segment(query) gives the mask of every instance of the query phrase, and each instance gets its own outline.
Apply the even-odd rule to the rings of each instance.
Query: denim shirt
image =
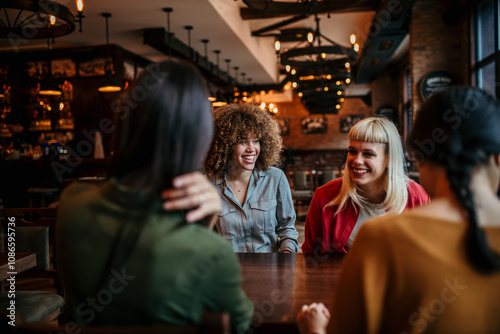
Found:
[[[288,181],[283,171],[271,166],[268,170],[260,171],[254,170],[251,177],[249,186],[243,206],[241,205],[232,191],[227,185],[226,176],[217,179],[215,185],[222,199],[222,211],[217,220],[216,225],[218,232],[231,242],[235,252],[282,252],[286,250],[294,253],[298,251],[298,233],[295,227],[296,216]]]

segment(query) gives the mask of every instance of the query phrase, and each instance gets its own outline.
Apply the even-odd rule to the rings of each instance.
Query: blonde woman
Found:
[[[370,117],[359,122],[350,130],[349,135],[350,142],[343,177],[332,181],[317,189],[312,199],[306,220],[305,229],[305,239],[302,249],[304,253],[346,253],[350,247],[359,229],[367,219],[389,213],[399,214],[406,209],[429,202],[429,198],[422,187],[407,177],[405,173],[403,150],[400,137],[396,128],[392,122],[385,118],[379,117]]]
[[[337,283],[333,306],[329,312],[321,302],[303,306],[296,319],[301,334],[315,333],[320,334],[329,333],[500,333],[500,201],[498,194],[500,179],[500,105],[493,96],[475,87],[455,87],[432,94],[417,113],[409,143],[418,161],[421,183],[432,199],[432,203],[405,212],[401,215],[370,220],[361,230],[351,252],[342,265],[342,271]]]

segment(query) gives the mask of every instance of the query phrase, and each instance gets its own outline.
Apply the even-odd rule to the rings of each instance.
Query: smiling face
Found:
[[[249,134],[246,140],[244,140],[238,144],[237,144],[232,153],[233,166],[238,169],[242,169],[248,171],[253,171],[256,162],[260,152],[260,143],[257,137],[253,134]]]
[[[388,156],[386,153],[386,144],[380,143],[375,143],[355,140],[351,140],[348,150],[346,166],[349,170],[351,178],[354,184],[361,188],[377,186],[378,187],[384,187],[385,172],[388,164]]]

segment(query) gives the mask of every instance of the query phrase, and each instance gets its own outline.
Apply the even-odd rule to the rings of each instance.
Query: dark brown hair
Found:
[[[459,203],[468,213],[469,225],[466,240],[466,244],[470,261],[478,271],[487,273],[500,270],[500,256],[490,248],[483,230],[478,225],[477,216],[472,194],[469,186],[472,172],[475,166],[487,163],[491,155],[500,153],[500,105],[492,96],[477,88],[467,87],[457,87],[436,93],[429,98],[418,113],[409,141],[409,145],[412,149],[418,161],[422,163],[427,159],[438,165],[446,168],[448,181]]]
[[[246,104],[230,104],[215,110],[214,115],[215,130],[214,135],[205,163],[205,171],[212,176],[219,176],[224,173],[231,158],[231,155],[237,144],[246,139],[249,134],[254,134],[258,139],[260,143],[260,153],[257,159],[255,167],[258,170],[265,170],[272,166],[279,164],[281,159],[282,141],[277,124],[268,113],[256,105]]]

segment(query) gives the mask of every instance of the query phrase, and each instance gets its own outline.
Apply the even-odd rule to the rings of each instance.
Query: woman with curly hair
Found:
[[[298,251],[297,232],[294,225],[296,217],[293,205],[289,184],[283,171],[273,166],[280,162],[280,153],[282,149],[282,141],[277,123],[264,111],[259,106],[231,104],[214,111],[215,133],[205,163],[205,170],[213,181],[222,199],[222,211],[216,222],[217,231],[231,242],[235,252],[272,252],[293,253]]]
[[[421,186],[411,180],[405,175],[403,150],[401,141],[398,131],[392,122],[382,117],[369,117],[359,122],[350,130],[349,135],[350,142],[347,154],[346,164],[343,177],[332,181],[317,189],[312,199],[306,219],[305,230],[305,240],[302,246],[303,253],[346,253],[352,244],[359,229],[368,218],[390,213],[400,214],[404,209],[427,203],[430,199]]]

